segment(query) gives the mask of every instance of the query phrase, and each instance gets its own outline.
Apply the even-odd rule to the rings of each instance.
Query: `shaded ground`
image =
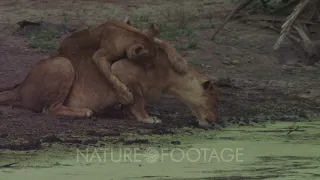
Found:
[[[16,32],[18,27],[15,23],[22,20],[38,21],[42,20],[46,22],[60,24],[68,24],[78,28],[83,28],[100,23],[109,18],[123,19],[127,15],[132,17],[134,25],[138,27],[146,26],[150,22],[157,21],[162,24],[162,38],[169,40],[174,43],[177,49],[181,51],[193,66],[197,66],[202,71],[213,76],[230,79],[233,88],[221,88],[221,94],[219,110],[222,118],[222,124],[227,125],[231,123],[246,125],[256,122],[289,121],[303,121],[319,116],[320,93],[319,66],[306,66],[302,64],[306,58],[299,46],[293,44],[287,39],[279,52],[273,52],[272,47],[278,37],[276,33],[237,21],[230,22],[219,34],[214,42],[208,40],[217,24],[219,24],[233,6],[224,0],[210,1],[159,1],[153,0],[123,1],[43,1],[39,2],[26,0],[16,1],[2,0],[0,4],[0,16],[2,32],[0,36],[0,87],[10,86],[22,81],[35,63],[55,53],[56,44],[66,35],[55,31],[43,31],[37,34],[22,35]],[[152,104],[148,107],[150,114],[158,116],[163,120],[164,124],[157,127],[150,127],[125,118],[121,112],[116,110],[110,110],[111,117],[103,117],[87,119],[74,119],[58,117],[49,117],[21,109],[11,109],[7,107],[0,107],[0,149],[39,149],[44,142],[54,142],[58,141],[77,144],[96,144],[107,137],[116,137],[114,141],[126,142],[121,139],[122,133],[155,134],[171,134],[176,133],[176,127],[190,126],[194,118],[185,106],[171,97],[166,96],[159,102]]]

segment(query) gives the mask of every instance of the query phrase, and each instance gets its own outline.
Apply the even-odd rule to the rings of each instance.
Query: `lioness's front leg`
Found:
[[[104,76],[109,83],[110,81],[110,83],[116,94],[121,104],[129,104],[133,103],[133,96],[131,92],[128,87],[121,82],[111,71],[111,61],[109,57],[108,56],[108,52],[104,49],[99,49],[99,50],[95,52],[92,58],[94,63],[95,63],[99,70]]]
[[[161,120],[159,118],[155,117],[150,117],[146,111],[145,108],[145,101],[142,97],[136,98],[135,96],[134,103],[129,107],[131,112],[134,116],[135,116],[137,120],[144,123],[153,124],[157,124],[161,123]]]

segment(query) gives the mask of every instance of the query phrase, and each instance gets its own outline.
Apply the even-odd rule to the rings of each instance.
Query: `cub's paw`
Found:
[[[180,54],[173,52],[171,54],[170,52],[168,56],[170,61],[170,63],[171,61],[173,65],[175,70],[179,73],[184,74],[188,71],[188,64],[185,58],[183,58]]]
[[[134,100],[133,95],[129,88],[125,85],[121,83],[122,84],[119,84],[117,89],[116,91],[119,102],[124,105],[132,104]]]
[[[162,123],[161,119],[160,119],[156,117],[151,117],[147,118],[141,119],[139,121],[143,123],[152,124],[161,124]]]
[[[133,94],[129,91],[126,92],[118,93],[118,96],[117,94],[119,102],[124,105],[132,104],[134,99],[133,96]]]

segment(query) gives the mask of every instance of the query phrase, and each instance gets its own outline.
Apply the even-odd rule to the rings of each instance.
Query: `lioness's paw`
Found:
[[[161,124],[162,122],[162,120],[156,117],[150,117],[154,120],[154,124]]]
[[[81,110],[83,113],[85,118],[86,117],[92,117],[93,113],[92,110],[91,110],[87,108],[82,108]]]
[[[209,128],[210,126],[210,124],[206,121],[199,121],[198,124],[200,127],[205,128]]]
[[[161,119],[160,119],[156,117],[148,117],[150,118],[140,119],[139,121],[144,123],[153,124],[161,124],[162,123]]]

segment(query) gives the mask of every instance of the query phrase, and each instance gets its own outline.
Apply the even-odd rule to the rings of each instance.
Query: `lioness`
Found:
[[[127,87],[112,74],[110,70],[111,64],[120,59],[127,58],[132,61],[146,63],[155,56],[156,52],[155,41],[154,42],[155,35],[159,34],[160,30],[154,23],[147,31],[142,32],[134,27],[132,27],[126,20],[125,23],[114,20],[110,20],[93,28],[76,32],[63,40],[59,48],[59,53],[61,57],[64,57],[70,60],[76,71],[79,71],[76,69],[83,67],[83,64],[90,63],[91,58],[82,59],[82,55],[92,54],[92,62],[104,76],[111,86],[115,91],[120,103],[125,104],[133,103],[133,96]],[[173,59],[172,63],[176,69],[180,72],[186,71],[187,65],[183,58],[179,59]],[[163,43],[158,40],[157,43],[159,44]],[[96,52],[92,53],[93,49]]]
[[[46,112],[58,115],[86,117],[92,116],[93,111],[97,113],[101,112],[107,107],[119,103],[119,101],[114,90],[98,70],[94,62],[84,60],[90,58],[96,49],[87,48],[82,56],[74,56],[84,59],[75,69],[73,63],[64,57],[58,56],[39,61],[22,83],[13,87],[0,90],[0,104],[5,105],[19,105],[36,112]],[[151,59],[153,67],[139,66],[138,64],[127,59],[123,59],[114,63],[111,67],[112,72],[128,86],[134,94],[134,103],[129,106],[131,111],[139,121],[146,123],[159,123],[162,121],[150,117],[146,112],[144,108],[146,101],[153,99],[163,93],[173,94],[188,105],[199,120],[199,125],[206,126],[216,120],[216,103],[217,93],[215,84],[206,76],[193,69],[190,69],[184,73],[177,71],[166,51],[175,52],[169,44],[158,40],[162,48],[157,48],[156,58]],[[143,30],[144,33],[155,33],[152,28],[148,30]]]
[[[109,106],[114,105],[119,103],[115,92],[105,80],[103,76],[97,71],[97,67],[93,64],[88,63],[86,66],[80,66],[76,72],[69,60],[58,56],[40,61],[32,70],[23,82],[19,85],[5,89],[0,94],[0,104],[5,105],[16,104],[37,112],[50,112],[59,115],[84,117],[88,117],[92,116],[93,112],[99,113]],[[161,121],[151,117],[146,112],[144,107],[146,102],[164,93],[172,94],[187,104],[198,119],[200,126],[207,126],[216,120],[216,104],[217,92],[215,84],[206,76],[198,72],[194,69],[190,68],[186,74],[180,74],[175,71],[168,60],[168,55],[159,47],[157,55],[158,60],[153,60],[154,66],[151,68],[144,68],[127,59],[123,59],[114,63],[111,67],[112,72],[123,82],[130,88],[134,96],[134,103],[128,106],[137,120],[146,123],[160,123]]]

